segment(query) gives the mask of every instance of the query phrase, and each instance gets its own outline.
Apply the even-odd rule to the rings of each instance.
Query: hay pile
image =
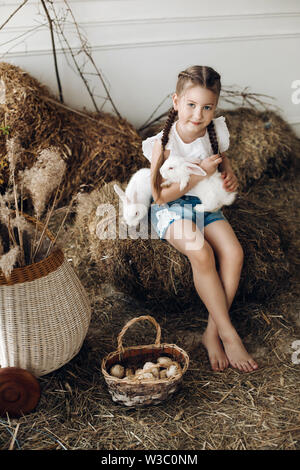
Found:
[[[246,191],[258,180],[263,176],[279,176],[292,169],[300,157],[300,142],[290,125],[278,114],[272,110],[262,111],[247,107],[240,107],[232,110],[227,110],[219,109],[216,113],[216,117],[220,116],[224,116],[230,133],[230,146],[228,152],[232,167],[239,181],[240,191]],[[165,121],[162,120],[146,130],[143,134],[143,138],[156,134],[163,128]]]
[[[141,139],[131,124],[108,113],[98,114],[94,113],[78,114],[61,106],[47,88],[20,68],[2,61],[0,65],[0,79],[4,81],[6,89],[6,105],[0,105],[0,127],[9,126],[9,137],[19,136],[21,145],[25,148],[21,168],[31,167],[40,151],[51,146],[58,147],[67,162],[68,166],[65,177],[62,183],[63,187],[60,198],[61,202],[68,202],[73,194],[83,187],[88,191],[115,178],[122,182],[127,180],[129,175],[145,165],[146,161],[141,152]],[[5,190],[8,179],[8,170],[6,158],[6,134],[0,130],[0,183]]]
[[[193,285],[192,274],[189,260],[170,245],[159,240],[150,238],[150,220],[148,225],[149,235],[148,239],[119,239],[119,200],[113,189],[114,182],[110,182],[101,189],[82,196],[77,209],[77,215],[74,227],[77,233],[87,233],[90,254],[99,271],[99,282],[108,282],[120,290],[137,298],[146,300],[157,307],[168,308],[168,311],[180,309],[201,303]],[[294,265],[290,265],[291,251],[294,255],[293,242],[293,229],[288,230],[289,224],[287,220],[283,222],[273,209],[257,204],[240,197],[234,205],[224,210],[244,250],[245,260],[240,283],[236,298],[266,300],[287,288],[288,282],[294,271]],[[111,219],[106,219],[107,214],[96,216],[98,204],[112,204],[115,209]],[[100,241],[98,237],[100,220],[102,227],[107,227],[106,240],[102,229]],[[116,238],[112,240],[114,221],[116,215]]]
[[[282,117],[273,111],[260,111],[248,108],[240,108],[233,110],[229,110],[219,113],[226,117],[230,134],[230,148],[228,152],[235,173],[242,189],[247,189],[254,183],[264,175],[271,177],[281,175],[293,167],[296,161],[300,156],[300,145],[299,140],[292,129]]]
[[[58,147],[69,165],[62,186],[62,191],[59,199],[61,204],[69,201],[72,195],[82,188],[89,192],[115,179],[122,183],[128,181],[131,175],[140,168],[150,166],[142,153],[141,141],[149,135],[155,135],[162,127],[165,121],[160,121],[154,126],[148,128],[141,137],[131,124],[108,113],[86,113],[76,112],[61,106],[48,89],[20,68],[4,62],[0,62],[0,79],[4,81],[6,89],[6,104],[0,106],[0,127],[9,126],[9,137],[19,136],[20,142],[24,149],[22,168],[32,165],[40,151],[51,146]],[[222,115],[226,117],[231,137],[229,156],[234,170],[239,180],[241,192],[246,190],[263,175],[273,176],[282,174],[291,167],[300,154],[300,146],[299,141],[290,127],[279,115],[272,111],[260,111],[241,107],[233,110],[218,110],[216,116]],[[6,135],[0,128],[0,182],[2,189],[6,187],[9,173],[6,158]]]

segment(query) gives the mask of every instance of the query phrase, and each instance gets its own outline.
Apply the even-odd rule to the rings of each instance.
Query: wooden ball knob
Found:
[[[40,386],[36,378],[28,371],[20,368],[12,367],[8,367],[6,368],[0,368],[0,415],[5,417],[7,412],[12,417],[19,417],[33,410],[36,406],[40,398]]]

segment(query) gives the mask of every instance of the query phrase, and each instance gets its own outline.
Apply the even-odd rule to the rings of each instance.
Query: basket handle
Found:
[[[155,345],[159,347],[161,340],[161,329],[159,325],[153,317],[149,315],[142,315],[144,316],[136,317],[134,318],[127,322],[127,323],[123,328],[119,334],[118,337],[118,348],[117,350],[119,354],[124,351],[123,345],[122,342],[123,337],[129,327],[133,325],[135,323],[141,321],[147,320],[151,322],[155,327],[157,332],[156,336]]]

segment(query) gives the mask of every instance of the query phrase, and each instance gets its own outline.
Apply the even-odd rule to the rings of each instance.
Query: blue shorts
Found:
[[[192,220],[202,232],[205,226],[217,220],[227,220],[222,211],[220,210],[213,212],[197,212],[194,208],[197,204],[201,204],[201,200],[195,196],[190,196],[184,195],[180,198],[162,205],[152,204],[150,208],[151,212],[151,223],[160,239],[164,240],[166,231],[168,228],[175,220],[184,219]],[[151,202],[153,202],[152,198]]]

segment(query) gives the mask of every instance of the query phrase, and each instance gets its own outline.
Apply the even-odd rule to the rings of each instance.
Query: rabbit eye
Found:
[[[173,170],[174,168],[175,167],[170,167],[169,170]]]

